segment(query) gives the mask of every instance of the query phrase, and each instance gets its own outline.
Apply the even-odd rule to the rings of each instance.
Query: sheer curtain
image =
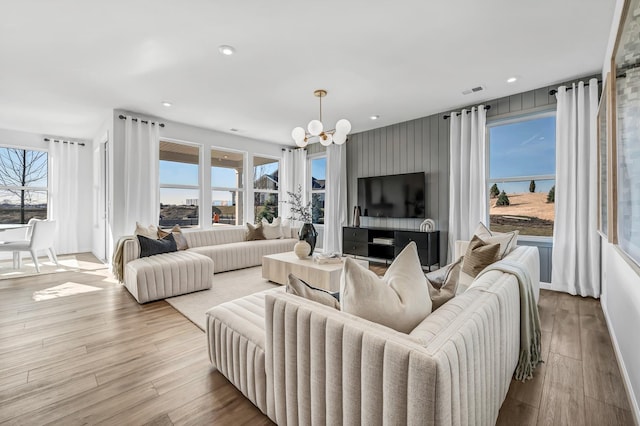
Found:
[[[122,235],[131,235],[135,229],[136,221],[146,226],[153,224],[157,225],[159,220],[159,129],[157,125],[151,122],[145,123],[140,120],[134,122],[131,116],[127,116],[125,123],[125,150],[124,179],[125,183],[124,216]]]
[[[302,185],[303,193],[306,194],[306,149],[298,148],[300,149],[286,149],[283,151],[282,172],[282,177],[280,183],[282,190],[282,201],[289,200],[287,192],[296,192],[298,185]],[[289,204],[283,202],[280,205],[280,216],[284,218],[288,218],[291,210]]]
[[[452,258],[456,240],[468,240],[479,222],[485,222],[487,213],[487,190],[486,186],[485,141],[486,113],[484,106],[480,105],[469,110],[462,110],[459,114],[455,112],[450,114],[450,192],[448,248],[448,261]]]
[[[78,211],[82,208],[78,194],[79,188],[78,182],[79,176],[79,149],[84,149],[75,143],[54,142],[52,139],[49,150],[51,173],[49,211],[49,218],[56,221],[56,231],[54,241],[54,248],[58,254],[75,253],[79,252],[78,233]]]
[[[347,224],[346,199],[346,145],[341,145],[332,144],[327,147],[326,191],[325,196],[324,223],[323,250],[326,253],[338,252],[342,253],[341,229]]]
[[[601,292],[600,281],[600,239],[597,233],[597,173],[597,148],[596,131],[598,100],[598,84],[596,79],[590,79],[588,87],[582,82],[573,85],[570,91],[564,85],[557,90],[556,141],[556,163],[555,220],[553,242],[553,251],[552,288],[575,295],[599,297]]]

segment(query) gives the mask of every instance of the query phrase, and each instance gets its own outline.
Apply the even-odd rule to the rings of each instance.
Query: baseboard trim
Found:
[[[620,350],[616,336],[612,328],[610,318],[605,304],[603,302],[601,305],[611,340],[613,344],[615,354],[621,373],[629,402],[634,419],[636,425],[640,425],[640,408],[633,390],[629,376],[623,359]]]

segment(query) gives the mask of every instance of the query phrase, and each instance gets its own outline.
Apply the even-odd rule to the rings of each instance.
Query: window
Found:
[[[552,237],[555,216],[554,209],[555,185],[555,113],[544,113],[535,116],[488,124],[488,176],[490,229],[500,232],[519,230],[521,235]]]
[[[211,176],[212,198],[212,223],[216,224],[239,225],[243,224],[244,194],[244,186],[245,154],[241,152],[236,152],[217,149],[213,148],[211,152]]]
[[[5,224],[27,223],[32,218],[47,219],[48,177],[48,153],[44,151],[26,150],[0,147],[0,223]]]
[[[325,189],[326,175],[326,156],[309,159],[311,175],[310,178],[310,189],[312,205],[312,223],[317,224],[324,224]]]
[[[200,156],[200,148],[197,146],[173,142],[161,141],[159,157],[160,205],[160,211],[159,226],[164,227],[171,227],[177,224],[183,227],[199,226],[200,176],[199,172]]]
[[[254,195],[254,215],[256,223],[260,222],[262,218],[266,218],[270,223],[278,214],[278,193],[279,187],[278,183],[279,167],[279,159],[257,156],[253,156],[253,165],[254,171],[253,175]]]

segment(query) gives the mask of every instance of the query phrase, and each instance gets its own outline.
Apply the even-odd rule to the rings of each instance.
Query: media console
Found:
[[[408,243],[412,241],[416,243],[421,264],[430,270],[432,265],[440,264],[440,231],[424,232],[383,228],[349,227],[343,227],[343,254],[392,260],[402,251]]]

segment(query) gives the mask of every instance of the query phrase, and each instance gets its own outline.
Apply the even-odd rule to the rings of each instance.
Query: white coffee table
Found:
[[[311,285],[316,287],[335,292],[340,290],[340,277],[344,263],[344,258],[342,263],[322,264],[315,263],[312,258],[300,259],[296,256],[294,252],[287,252],[278,254],[262,256],[262,277],[273,282],[284,285],[288,282],[288,275],[291,273]],[[369,268],[369,262],[365,260],[353,259],[358,263],[365,267]]]

